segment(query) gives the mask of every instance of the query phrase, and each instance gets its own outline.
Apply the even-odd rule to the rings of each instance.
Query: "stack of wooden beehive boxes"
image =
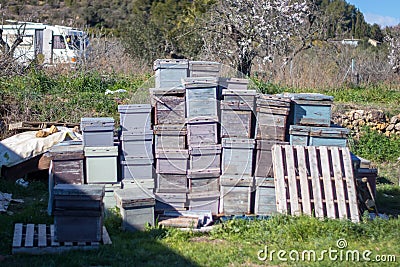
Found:
[[[114,146],[114,130],[115,124],[113,118],[103,117],[96,118],[81,118],[81,128],[83,135],[83,145],[84,147],[86,184],[103,184],[106,188],[104,200],[107,208],[110,207],[115,206],[115,202],[113,196],[113,192],[115,188],[120,188],[120,184],[118,180],[117,164],[118,152],[118,146]]]
[[[181,210],[185,209],[187,200],[187,181],[186,177],[188,166],[188,160],[189,156],[186,141],[185,110],[185,89],[182,87],[181,80],[188,77],[188,71],[189,65],[188,60],[156,60],[154,63],[154,69],[156,73],[156,87],[151,89],[151,99],[154,110],[154,123],[153,128],[155,136],[156,182],[155,192],[156,198],[156,210],[164,210],[168,209]]]
[[[271,149],[274,144],[289,144],[285,142],[287,129],[287,119],[290,109],[290,99],[276,96],[259,94],[256,98],[256,116],[257,120],[255,137],[256,139],[255,178],[256,189],[254,194],[255,200],[254,213],[261,215],[269,215],[276,212],[276,207],[275,190],[272,166],[272,158]]]
[[[196,77],[183,80],[186,91],[186,108],[187,138],[189,154],[189,167],[187,175],[189,189],[188,200],[188,206],[189,210],[209,210],[214,213],[218,213],[219,201],[220,194],[219,189],[219,185],[221,153],[221,146],[219,143],[219,122],[218,109],[219,103],[217,99],[218,89],[218,78],[214,77]],[[192,64],[191,74],[196,66]],[[197,73],[197,75],[208,75],[202,71],[201,74]],[[203,69],[205,64],[200,64]]]
[[[255,144],[254,137],[254,131],[255,119],[254,115],[255,109],[255,100],[256,90],[247,90],[248,83],[248,79],[236,79],[232,78],[227,80],[226,88],[222,90],[221,111],[222,160],[222,174],[220,180],[220,189],[221,193],[220,208],[220,212],[228,215],[233,214],[242,214],[251,212],[251,193],[254,189],[253,166],[253,156]]]
[[[145,190],[147,190],[152,193],[154,188],[154,180],[153,137],[151,126],[151,106],[148,104],[141,104],[139,105],[119,105],[118,109],[120,116],[121,133],[120,137],[121,143],[121,153],[120,157],[121,173],[122,186],[125,188],[130,187],[135,187]]]

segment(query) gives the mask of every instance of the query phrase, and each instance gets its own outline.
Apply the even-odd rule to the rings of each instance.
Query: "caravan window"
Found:
[[[60,35],[54,35],[53,38],[53,49],[65,49],[66,47],[64,39],[64,37]]]
[[[67,37],[67,42],[70,50],[71,49],[78,49],[79,51],[80,47],[80,37],[79,37],[76,35],[70,35],[68,36]]]

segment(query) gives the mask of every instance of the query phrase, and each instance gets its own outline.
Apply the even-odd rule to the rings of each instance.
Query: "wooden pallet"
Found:
[[[277,212],[295,215],[303,214],[312,215],[321,218],[327,217],[332,218],[350,219],[354,222],[359,222],[359,210],[357,204],[357,197],[350,153],[348,147],[328,147],[275,145],[272,149],[273,162],[276,192],[277,208]]]
[[[71,250],[87,250],[98,249],[101,243],[104,245],[113,244],[104,225],[103,228],[102,242],[56,242],[54,236],[54,225],[37,224],[39,225],[18,223],[15,224],[12,248],[12,254],[31,254],[36,255],[54,253],[59,253]]]

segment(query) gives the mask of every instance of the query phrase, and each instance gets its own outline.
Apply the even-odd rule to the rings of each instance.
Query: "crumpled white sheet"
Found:
[[[50,149],[53,146],[65,140],[68,135],[72,140],[77,140],[81,139],[81,135],[74,132],[70,128],[64,127],[57,127],[59,131],[46,137],[42,138],[38,138],[34,135],[36,135],[37,131],[29,131],[17,134],[11,137],[5,139],[0,142],[0,167],[5,166],[10,167],[25,161],[36,156],[44,153]]]

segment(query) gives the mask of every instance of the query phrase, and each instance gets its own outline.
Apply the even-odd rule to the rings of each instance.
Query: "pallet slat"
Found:
[[[316,217],[322,218],[325,217],[331,218],[350,219],[354,222],[359,222],[359,212],[357,204],[357,197],[350,153],[348,147],[326,146],[304,146],[274,145],[272,149],[274,172],[274,179],[276,191],[277,207],[278,212],[283,213],[288,213],[288,206],[291,215],[305,214],[310,215],[314,212]]]
[[[22,244],[22,239],[23,225],[22,223],[19,223],[15,224],[14,232],[13,243],[12,247],[20,247]]]
[[[38,246],[41,247],[45,247],[47,244],[46,227],[46,225],[44,224],[39,224],[38,227]]]
[[[34,224],[28,224],[26,228],[25,245],[25,247],[33,247],[34,235]]]

